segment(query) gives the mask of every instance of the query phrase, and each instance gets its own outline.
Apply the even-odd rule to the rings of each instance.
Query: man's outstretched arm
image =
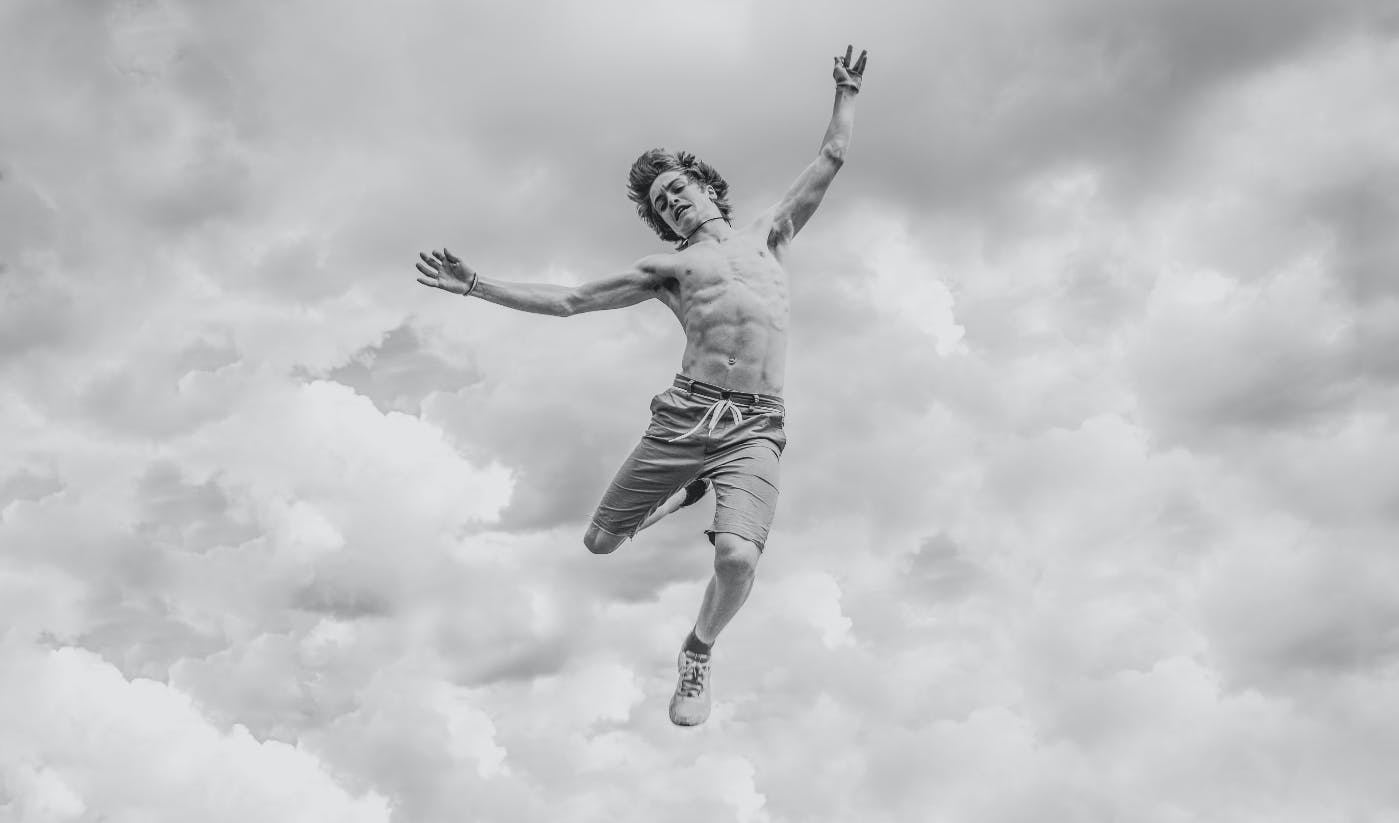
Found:
[[[853,46],[848,48],[844,57],[836,57],[833,72],[836,90],[832,116],[817,157],[801,174],[775,208],[773,227],[769,242],[775,247],[790,242],[812,216],[844,161],[853,130],[855,99],[860,90],[867,61],[867,52],[863,51],[852,65]]]
[[[534,313],[561,316],[631,306],[660,294],[664,281],[650,258],[644,258],[627,271],[577,286],[539,283],[514,283],[485,279],[444,248],[430,255],[420,254],[421,262],[415,264],[419,274],[416,282],[454,294],[475,297],[509,308]]]

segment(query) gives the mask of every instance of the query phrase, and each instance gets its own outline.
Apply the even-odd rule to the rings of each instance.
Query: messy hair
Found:
[[[658,176],[667,171],[680,171],[699,184],[712,186],[715,192],[714,202],[727,222],[732,208],[728,200],[728,183],[713,167],[686,151],[670,152],[656,147],[644,153],[632,165],[628,179],[628,197],[636,206],[639,216],[664,240],[683,243],[683,239],[678,235],[655,213],[650,200],[650,188]]]

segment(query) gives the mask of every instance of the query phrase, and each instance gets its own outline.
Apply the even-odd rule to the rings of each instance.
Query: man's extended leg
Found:
[[[743,605],[751,590],[761,551],[757,544],[731,533],[722,532],[715,534],[715,571],[706,590],[695,627],[681,652],[679,660],[680,680],[670,706],[670,719],[678,725],[692,726],[702,723],[709,717],[711,701],[708,686],[710,648],[719,634]]]
[[[681,491],[674,494],[644,520],[637,530],[639,532],[649,527],[660,520],[679,509],[693,504],[702,498],[709,488],[708,482],[703,479],[696,479],[684,487]]]
[[[746,601],[752,586],[761,551],[756,544],[735,534],[724,532],[715,535],[715,572],[706,591],[695,628],[696,637],[703,643],[711,644]]]

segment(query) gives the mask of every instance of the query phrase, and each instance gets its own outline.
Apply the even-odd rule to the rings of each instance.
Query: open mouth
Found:
[[[675,218],[678,219],[683,212],[691,208],[691,206],[687,204],[681,204],[675,208],[674,213]]]

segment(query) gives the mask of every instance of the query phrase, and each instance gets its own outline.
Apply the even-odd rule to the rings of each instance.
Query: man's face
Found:
[[[718,206],[713,202],[714,190],[709,186],[701,186],[681,171],[667,171],[657,176],[650,187],[651,207],[661,220],[681,237],[688,237],[703,221],[722,216]]]

